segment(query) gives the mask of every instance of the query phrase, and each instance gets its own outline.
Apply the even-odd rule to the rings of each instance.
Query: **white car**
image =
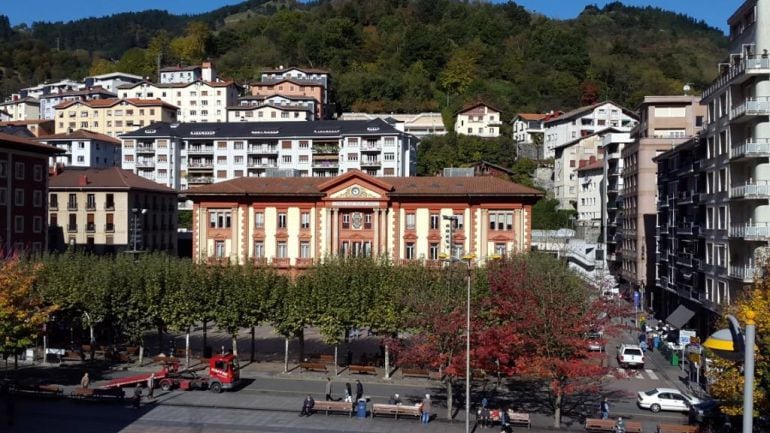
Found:
[[[618,347],[617,360],[620,367],[625,368],[633,367],[644,368],[644,354],[639,345],[635,345],[624,344]]]
[[[701,400],[678,390],[673,388],[656,388],[651,390],[638,393],[637,405],[641,408],[648,409],[655,413],[662,411],[660,410],[683,412],[688,412],[690,406],[701,402]]]

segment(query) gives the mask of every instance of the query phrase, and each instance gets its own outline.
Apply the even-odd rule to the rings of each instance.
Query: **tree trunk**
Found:
[[[140,344],[139,349],[139,366],[142,366],[143,362],[144,353],[144,349],[143,344]]]
[[[554,427],[556,428],[560,428],[560,424],[562,404],[562,393],[559,391],[557,391],[555,403],[554,422]]]
[[[289,338],[285,336],[285,344],[284,365],[284,373],[288,373],[289,357]]]
[[[163,328],[162,324],[159,324],[157,328],[158,333],[157,338],[158,336],[158,353],[159,355],[164,352],[163,351]],[[175,354],[171,353],[170,348],[169,347],[169,356],[173,356]]]
[[[336,377],[338,374],[338,346],[339,345],[335,344],[334,349],[334,371]]]
[[[207,344],[207,322],[205,319],[203,322],[203,329],[202,344],[201,353],[205,355]]]
[[[384,359],[385,375],[385,379],[390,379],[390,365],[389,352],[389,348],[388,344],[384,344]]]
[[[299,357],[298,362],[302,362],[304,360],[305,350],[305,346],[304,329],[301,329],[298,334],[299,342]]]
[[[190,362],[190,334],[189,327],[188,327],[185,338],[185,346],[186,368],[188,368],[189,370]]]
[[[255,362],[255,328],[253,325],[251,328],[251,345],[250,362]]]
[[[453,381],[451,378],[447,378],[446,382],[447,408],[447,419],[451,421],[453,419],[452,415],[453,407]]]
[[[235,358],[238,359],[237,337],[237,332],[236,332],[232,334],[232,352]]]

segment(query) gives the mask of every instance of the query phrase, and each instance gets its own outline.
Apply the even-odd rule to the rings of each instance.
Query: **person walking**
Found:
[[[609,404],[608,400],[605,396],[600,404],[601,419],[605,420],[609,418],[610,405]]]
[[[80,382],[81,389],[82,388],[88,388],[90,383],[89,375],[88,372],[85,372]]]
[[[148,393],[147,397],[151,399],[154,399],[155,376],[153,372],[148,379],[147,381]]]
[[[300,416],[310,416],[315,403],[314,400],[311,395],[308,394],[304,401],[303,402],[302,410],[301,411]]]
[[[352,388],[350,383],[348,382],[345,384],[346,388],[345,393],[345,397],[344,401],[347,402],[352,403]]]
[[[332,385],[331,378],[327,377],[327,381],[325,387],[325,397],[326,401],[332,401]]]
[[[141,384],[137,384],[137,385],[134,390],[132,401],[132,405],[134,409],[139,409],[141,400]]]
[[[424,399],[422,400],[421,407],[421,424],[428,424],[430,420],[431,404],[430,394],[426,394]]]
[[[356,382],[356,393],[355,402],[358,402],[363,396],[363,386],[359,379],[357,379]]]

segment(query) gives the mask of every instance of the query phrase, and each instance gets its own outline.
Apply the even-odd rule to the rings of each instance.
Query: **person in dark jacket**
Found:
[[[315,403],[314,400],[311,395],[307,395],[307,396],[303,402],[302,411],[301,410],[300,416],[310,416]]]
[[[356,383],[356,395],[355,400],[356,402],[362,398],[363,396],[363,386],[361,382],[357,378]]]

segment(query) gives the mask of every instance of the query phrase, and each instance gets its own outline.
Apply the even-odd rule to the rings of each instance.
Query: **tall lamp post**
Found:
[[[745,336],[743,334],[736,318],[731,315],[727,315],[729,329],[723,329],[714,333],[704,342],[704,346],[715,351],[718,355],[727,359],[736,359],[743,351],[744,359],[744,381],[743,404],[743,420],[742,433],[752,433],[753,427],[753,400],[754,378],[755,322],[756,313],[748,310],[745,314],[746,319]]]

